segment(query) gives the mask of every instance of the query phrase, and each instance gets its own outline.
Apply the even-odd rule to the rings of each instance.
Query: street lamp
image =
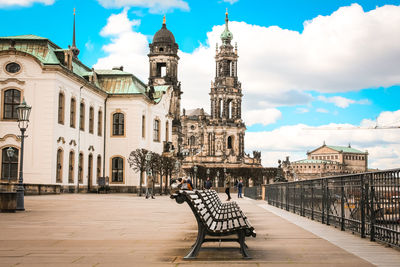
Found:
[[[23,165],[24,143],[24,139],[25,135],[24,134],[29,124],[29,118],[31,110],[31,106],[28,106],[25,101],[25,99],[23,99],[23,103],[18,106],[17,105],[18,123],[18,127],[20,128],[21,132],[21,150],[20,159],[19,178],[19,182],[17,188],[17,205],[16,210],[22,211],[26,210],[24,208],[24,198],[23,175]]]
[[[11,161],[14,156],[15,152],[13,148],[11,147],[10,146],[7,150],[7,155],[9,159],[9,170],[8,183],[10,183],[11,175]]]
[[[198,168],[196,165],[193,167],[194,173],[195,187],[196,189],[197,187],[197,183],[198,185],[197,180],[197,172]]]

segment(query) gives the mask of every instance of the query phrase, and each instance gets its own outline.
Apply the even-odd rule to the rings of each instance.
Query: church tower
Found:
[[[222,42],[221,46],[216,48],[216,54],[215,58],[216,62],[215,79],[211,86],[210,98],[211,106],[211,116],[210,120],[214,125],[223,126],[227,131],[231,133],[223,143],[225,144],[223,150],[227,149],[231,149],[233,154],[242,157],[244,153],[244,138],[245,126],[241,118],[241,110],[242,96],[241,84],[238,80],[237,71],[238,56],[237,45],[233,46],[231,43],[233,36],[229,29],[228,22],[229,24],[228,13],[226,11],[225,28],[220,37]]]
[[[154,87],[159,86],[172,86],[173,90],[171,100],[169,114],[173,118],[172,133],[174,146],[179,146],[178,141],[181,134],[180,109],[181,93],[181,85],[178,79],[178,65],[179,57],[177,53],[179,48],[177,43],[175,42],[175,38],[171,31],[167,30],[165,15],[161,29],[157,31],[153,38],[153,42],[149,44],[150,52],[148,55],[149,59],[149,68],[150,66],[149,75],[149,97],[152,98],[152,96],[155,91]]]

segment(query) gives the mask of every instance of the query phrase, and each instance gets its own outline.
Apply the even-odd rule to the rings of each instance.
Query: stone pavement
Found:
[[[0,266],[172,266],[190,265],[227,266],[282,266],[286,265],[307,266],[373,266],[372,264],[269,211],[262,207],[266,202],[240,198],[238,202],[242,209],[246,213],[257,232],[257,237],[246,239],[253,260],[242,260],[238,244],[232,243],[223,243],[217,250],[208,248],[219,244],[217,243],[208,243],[204,245],[197,259],[188,261],[182,260],[197,237],[197,228],[195,219],[187,204],[179,204],[165,196],[154,199],[144,199],[131,194],[64,194],[62,195],[36,196],[25,196],[26,211],[13,214],[0,213]]]

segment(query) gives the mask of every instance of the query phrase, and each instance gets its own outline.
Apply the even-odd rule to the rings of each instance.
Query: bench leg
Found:
[[[198,224],[198,235],[195,243],[192,247],[191,251],[183,258],[185,259],[195,259],[198,254],[205,237],[205,230],[203,226],[199,223]]]
[[[239,239],[240,247],[240,251],[244,259],[251,259],[250,255],[249,254],[247,249],[247,245],[245,243],[245,232],[243,231],[239,231],[238,235]]]

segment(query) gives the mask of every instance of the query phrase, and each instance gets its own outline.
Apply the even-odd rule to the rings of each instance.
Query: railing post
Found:
[[[371,184],[370,197],[370,234],[370,239],[371,241],[375,241],[375,216],[374,203],[375,193],[375,189],[373,184]]]
[[[329,219],[330,215],[329,212],[330,214],[330,204],[329,187],[328,178],[325,179],[326,185],[326,210],[327,208],[326,213],[326,224],[329,225],[330,225]]]
[[[321,223],[325,224],[325,190],[324,181],[325,180],[321,179],[321,184],[322,196],[322,200],[321,198],[322,203],[321,204],[322,208]]]
[[[294,186],[293,189],[293,213],[296,213],[296,186]]]
[[[368,183],[364,183],[364,175],[361,175],[360,179],[361,187],[361,197],[360,201],[361,213],[361,238],[365,238],[366,237],[365,230],[365,205],[366,195],[368,196],[369,195],[364,193],[366,188],[368,191]]]
[[[289,211],[289,184],[286,184],[286,210]]]
[[[281,197],[280,195],[280,200],[281,204],[280,202],[280,208],[283,209],[283,186],[280,186],[280,191]]]
[[[341,231],[344,231],[345,229],[345,219],[344,202],[344,185],[343,176],[341,179]]]
[[[300,215],[303,216],[304,216],[304,195],[303,188],[304,190],[303,183],[302,181],[301,184],[301,191],[300,200],[301,198],[300,205]]]
[[[314,220],[314,188],[312,183],[311,188],[311,219]]]

